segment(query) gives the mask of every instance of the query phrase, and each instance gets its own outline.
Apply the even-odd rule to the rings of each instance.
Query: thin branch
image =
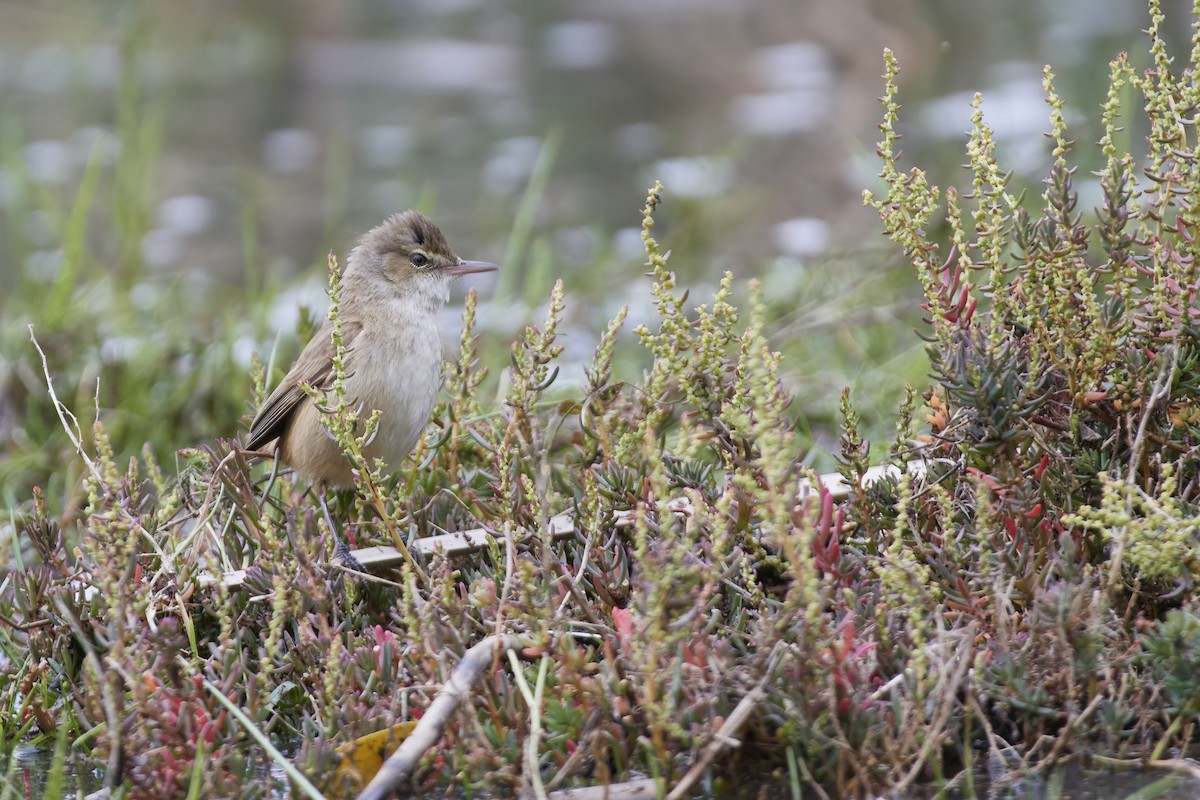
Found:
[[[701,755],[679,782],[666,796],[666,800],[682,800],[690,791],[692,787],[702,775],[714,758],[728,748],[740,746],[740,742],[734,738],[765,697],[764,679],[743,697],[703,751]]]
[[[555,791],[548,795],[547,800],[651,800],[658,797],[658,782],[652,779],[641,779],[628,782]]]
[[[53,402],[61,424],[77,453],[82,459],[97,482],[101,486],[105,486],[104,480],[95,464],[89,457],[82,444],[82,433],[77,419],[74,415],[59,399],[54,388],[48,365],[48,359],[35,336],[33,325],[28,325],[31,340],[40,356],[48,393]],[[69,416],[74,424],[74,431],[66,417]]]
[[[412,774],[422,756],[437,743],[447,722],[462,700],[469,696],[472,688],[487,667],[492,664],[496,649],[506,652],[522,646],[519,637],[511,635],[489,635],[468,650],[413,731],[383,765],[375,777],[358,796],[357,800],[384,800],[399,791]]]

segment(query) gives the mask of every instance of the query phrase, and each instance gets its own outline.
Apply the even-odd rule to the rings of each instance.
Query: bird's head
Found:
[[[455,279],[463,275],[496,270],[498,266],[488,262],[463,260],[453,252],[440,229],[424,215],[413,210],[393,215],[364,235],[351,255],[346,278],[363,280],[375,290],[442,303],[448,298],[449,288]]]

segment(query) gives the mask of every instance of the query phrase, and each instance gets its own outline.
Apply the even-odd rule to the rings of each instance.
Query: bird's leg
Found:
[[[272,466],[263,495],[263,504],[265,505],[269,497],[275,481],[277,477],[280,464],[280,448],[276,445],[272,458]]]
[[[324,488],[313,487],[326,521],[334,538],[335,543],[334,558],[340,565],[349,570],[366,574],[366,568],[354,556],[342,534],[334,522],[326,502]]]

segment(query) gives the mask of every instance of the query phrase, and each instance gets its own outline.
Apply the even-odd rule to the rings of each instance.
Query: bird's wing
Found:
[[[247,450],[259,450],[282,435],[295,411],[308,397],[301,386],[305,384],[323,389],[332,372],[334,351],[332,340],[332,323],[327,321],[310,340],[289,372],[260,408],[252,422],[245,446]],[[362,327],[361,323],[342,320],[343,345],[349,348]]]

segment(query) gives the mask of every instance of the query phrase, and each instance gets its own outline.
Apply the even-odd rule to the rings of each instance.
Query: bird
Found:
[[[339,314],[345,351],[344,367],[346,396],[350,407],[379,412],[378,431],[363,451],[370,463],[379,458],[392,472],[409,455],[428,423],[441,382],[442,344],[438,313],[448,302],[451,285],[464,275],[498,270],[496,263],[463,260],[454,253],[440,229],[422,213],[410,210],[391,216],[362,236],[349,254],[342,274]],[[303,387],[322,389],[332,385],[335,350],[332,340],[333,321],[326,321],[305,347],[284,378],[257,410],[245,441],[245,450],[264,457],[275,457],[322,495],[326,488],[354,486],[354,472],[341,447],[326,430],[320,409]]]

